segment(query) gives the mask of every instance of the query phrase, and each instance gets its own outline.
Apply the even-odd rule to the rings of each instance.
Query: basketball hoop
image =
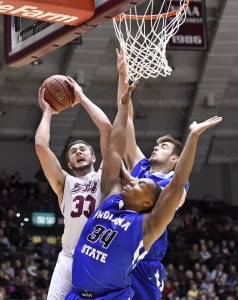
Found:
[[[128,79],[134,81],[142,77],[147,78],[151,77],[156,78],[159,74],[165,77],[171,74],[172,70],[168,63],[166,56],[166,46],[172,36],[176,34],[180,27],[184,22],[186,17],[186,13],[190,0],[149,0],[143,14],[139,13],[140,6],[135,6],[134,8],[130,9],[128,14],[124,13],[119,15],[113,19],[113,23],[116,35],[119,41],[121,49],[123,50],[128,67]],[[159,2],[162,2],[159,8],[157,8]]]

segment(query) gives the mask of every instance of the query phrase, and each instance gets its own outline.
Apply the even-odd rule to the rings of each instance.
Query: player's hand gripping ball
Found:
[[[71,107],[74,102],[75,98],[74,91],[69,85],[67,82],[67,77],[62,75],[53,75],[46,79],[43,83],[41,88],[45,88],[44,98],[52,108],[58,112],[60,112],[70,107]]]

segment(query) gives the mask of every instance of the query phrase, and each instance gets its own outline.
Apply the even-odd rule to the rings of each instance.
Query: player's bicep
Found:
[[[111,131],[111,127],[109,127],[105,129],[104,132],[100,132],[100,145],[102,158],[104,158],[107,154],[108,148],[108,144]]]
[[[115,151],[108,151],[108,153],[103,162],[102,172],[101,187],[102,194],[106,195],[109,194],[114,187],[114,185],[118,183],[118,182],[122,160],[118,153]]]
[[[149,248],[155,240],[159,238],[173,218],[180,201],[183,195],[184,187],[178,187],[172,183],[168,184],[162,191],[157,201],[149,215],[149,219],[148,217],[147,220],[146,228],[148,228],[147,246],[150,243]]]
[[[36,147],[36,151],[43,171],[46,177],[55,193],[59,196],[63,193],[64,183],[65,177],[67,173],[62,169],[60,164],[54,153],[48,148],[40,147]]]
[[[184,189],[186,188],[184,188],[182,196],[179,204],[178,208],[182,206],[184,204],[187,194],[186,190]]]

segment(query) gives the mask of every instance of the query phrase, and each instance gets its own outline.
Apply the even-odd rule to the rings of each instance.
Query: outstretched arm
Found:
[[[134,124],[133,122],[134,114],[133,107],[131,99],[130,100],[128,106],[128,110],[127,133],[127,145],[124,157],[129,171],[131,172],[135,166],[140,160],[144,158],[144,156],[140,149],[137,145],[136,141]],[[127,75],[127,67],[124,56],[123,50],[120,50],[116,49],[117,63],[117,67],[119,75],[118,84],[118,93],[117,97],[118,105],[122,96],[125,92],[129,85],[127,81],[126,83]]]
[[[83,93],[82,89],[72,78],[68,76],[68,83],[74,91],[75,97],[75,101],[74,105],[77,103],[81,103],[82,107],[83,106],[90,116],[92,120],[95,124],[99,130],[100,134],[100,139],[101,153],[103,158],[105,158],[105,153],[106,155],[107,149],[108,141],[112,126],[109,120],[105,114],[100,108],[87,98],[85,94]]]
[[[189,128],[190,132],[185,145],[174,172],[174,176],[170,184],[167,185],[161,193],[155,205],[150,214],[146,214],[144,221],[144,232],[147,232],[144,237],[144,242],[147,249],[149,249],[152,244],[163,232],[168,224],[172,221],[173,217],[181,199],[186,182],[187,182],[192,169],[195,157],[197,145],[200,135],[209,128],[214,126],[221,122],[222,118],[216,116],[201,123],[193,122]]]
[[[44,99],[44,90],[39,89],[38,95],[38,99],[39,105],[43,112],[41,121],[36,132],[35,139],[35,147],[42,169],[52,188],[57,195],[58,196],[59,204],[61,204],[62,196],[64,187],[64,183],[65,177],[67,173],[63,170],[58,160],[54,154],[49,147],[50,135],[50,127],[52,115],[58,112],[54,111]]]
[[[104,199],[110,194],[117,193],[121,192],[121,183],[119,178],[123,156],[126,148],[126,127],[128,115],[128,103],[131,96],[132,91],[135,89],[137,82],[134,82],[127,90],[122,97],[120,102],[118,106],[118,112],[114,121],[112,128],[111,133],[108,144],[108,149],[106,158],[103,163],[102,174],[101,188],[102,192],[102,199]]]

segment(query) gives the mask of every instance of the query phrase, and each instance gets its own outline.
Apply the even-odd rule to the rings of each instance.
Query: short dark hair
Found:
[[[152,179],[154,181],[156,188],[156,192],[155,190],[156,194],[157,199],[160,195],[163,189],[162,190],[161,186],[157,183],[158,182]]]
[[[157,139],[156,141],[158,145],[165,142],[169,142],[173,144],[174,146],[174,148],[172,154],[177,155],[175,156],[180,156],[182,152],[183,148],[183,146],[181,142],[169,135],[164,135],[166,136],[163,136]]]
[[[70,142],[69,142],[66,148],[66,159],[68,163],[69,161],[69,156],[68,154],[70,149],[73,145],[81,143],[82,144],[86,145],[90,150],[91,154],[95,156],[94,150],[93,150],[92,146],[85,141],[83,140],[78,139]]]
[[[153,178],[152,180],[154,183],[155,184],[154,197],[156,200],[154,202],[152,207],[150,208],[152,209],[157,201],[163,189],[161,187]]]

